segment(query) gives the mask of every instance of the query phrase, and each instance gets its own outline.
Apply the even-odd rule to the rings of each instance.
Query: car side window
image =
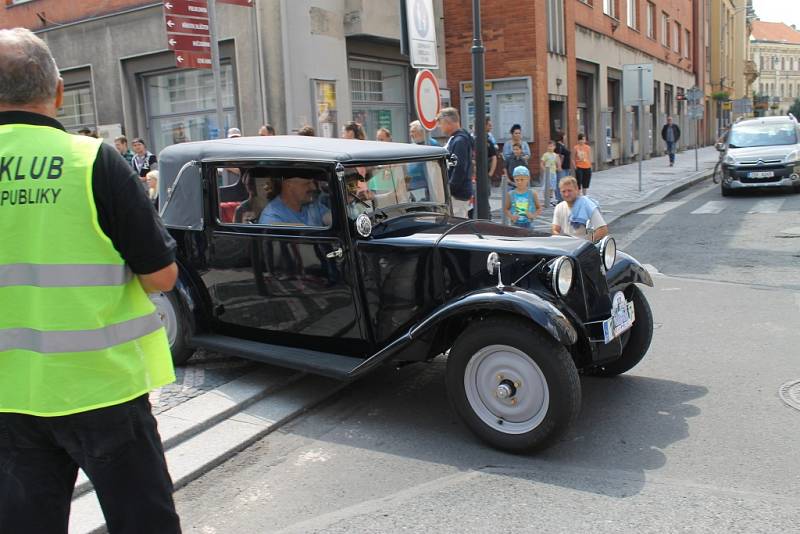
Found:
[[[251,224],[268,226],[325,228],[331,226],[331,197],[327,174],[321,170],[299,169],[284,169],[264,167],[242,167],[236,169],[239,173],[233,172],[228,168],[218,168],[218,176],[222,177],[218,182],[218,221],[223,224]]]

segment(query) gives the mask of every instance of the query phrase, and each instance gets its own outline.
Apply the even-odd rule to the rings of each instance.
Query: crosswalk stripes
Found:
[[[663,202],[659,204],[656,204],[645,209],[636,212],[641,215],[658,215],[666,213],[671,210],[685,203],[685,200],[679,201],[673,201]]]
[[[691,214],[718,214],[722,212],[727,206],[728,208],[729,203],[724,201],[709,201],[704,204],[698,208],[691,212]]]
[[[771,199],[767,200],[762,200],[755,203],[747,212],[749,214],[764,214],[777,213],[781,208],[785,201],[785,199]]]

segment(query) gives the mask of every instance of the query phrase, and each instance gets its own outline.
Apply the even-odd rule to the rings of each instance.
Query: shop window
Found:
[[[619,115],[620,109],[619,102],[620,98],[619,91],[620,84],[619,80],[613,79],[607,79],[607,98],[608,96],[607,108],[610,113],[611,127],[611,137],[615,139],[619,139]]]
[[[148,122],[151,128],[151,151],[156,153],[165,147],[180,142],[204,140],[224,137],[227,128],[238,125],[234,84],[233,68],[231,64],[221,64],[221,83],[223,114],[223,125],[218,124],[215,92],[211,70],[177,70],[145,77],[145,90]]]
[[[91,88],[89,84],[84,84],[77,86],[65,87],[63,104],[61,108],[58,112],[57,118],[68,131],[76,132],[81,129],[86,128],[92,131],[96,131],[96,122],[95,113]]]
[[[409,117],[407,89],[407,67],[400,65],[359,61],[350,61],[349,68],[353,119],[364,127],[368,139],[374,140],[378,129],[386,127],[392,134],[393,140],[407,142]]]

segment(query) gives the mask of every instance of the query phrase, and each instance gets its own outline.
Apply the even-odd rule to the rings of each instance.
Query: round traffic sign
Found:
[[[440,110],[441,105],[439,85],[435,75],[429,70],[425,69],[419,71],[415,79],[414,87],[415,105],[416,112],[422,126],[428,130],[433,130],[436,126],[436,118]]]

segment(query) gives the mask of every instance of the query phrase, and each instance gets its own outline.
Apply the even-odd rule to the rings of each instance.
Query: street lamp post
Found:
[[[485,78],[484,65],[484,47],[482,41],[481,31],[480,0],[473,0],[472,8],[473,22],[473,32],[472,59],[474,108],[475,158],[476,188],[474,213],[477,218],[490,220],[491,216],[489,199],[490,193],[487,156],[487,143],[485,109],[485,95],[484,82]]]

